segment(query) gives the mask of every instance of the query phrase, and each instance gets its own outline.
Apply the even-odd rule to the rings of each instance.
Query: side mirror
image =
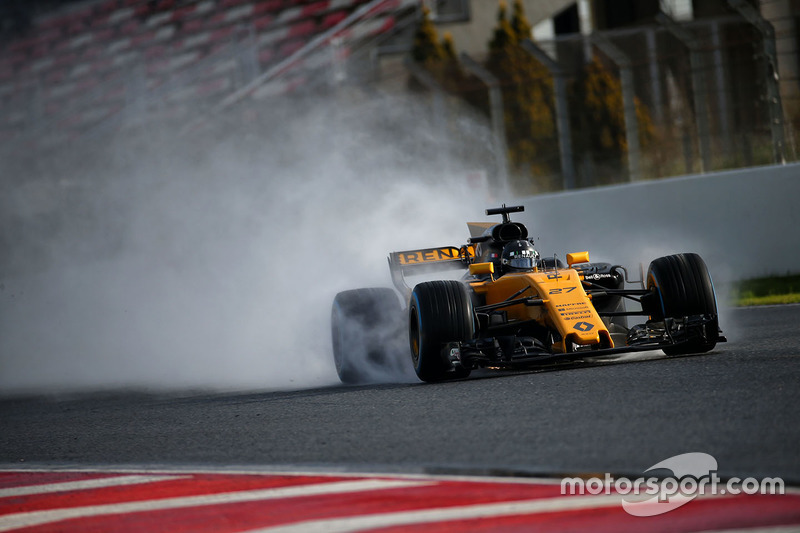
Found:
[[[588,250],[583,252],[569,253],[566,256],[567,262],[570,267],[575,264],[582,263],[587,263],[591,260],[589,258],[589,254]]]
[[[469,265],[469,271],[471,275],[492,274],[494,273],[494,264],[491,262],[486,262],[484,263],[477,263]]]

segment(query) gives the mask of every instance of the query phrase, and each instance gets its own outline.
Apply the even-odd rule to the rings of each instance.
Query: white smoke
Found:
[[[338,291],[355,287],[391,286],[385,256],[395,249],[463,244],[468,235],[464,221],[483,218],[484,193],[463,186],[463,177],[470,169],[449,158],[450,140],[431,134],[424,105],[383,97],[355,104],[286,105],[267,136],[245,131],[222,135],[220,141],[193,146],[167,128],[148,133],[149,142],[121,139],[105,142],[94,160],[86,161],[87,175],[64,175],[46,182],[41,193],[24,175],[5,182],[7,216],[19,230],[4,234],[12,250],[0,267],[0,393],[98,389],[128,387],[154,389],[293,389],[338,383],[331,355],[330,324],[331,301]],[[486,136],[481,127],[474,125],[477,139]]]

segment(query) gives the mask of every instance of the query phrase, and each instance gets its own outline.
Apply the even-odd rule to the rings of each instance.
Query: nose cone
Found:
[[[600,342],[599,333],[599,329],[592,322],[584,321],[578,321],[572,325],[573,333],[573,337],[578,344],[595,344]]]

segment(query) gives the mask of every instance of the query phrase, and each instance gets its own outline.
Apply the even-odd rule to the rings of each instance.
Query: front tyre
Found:
[[[651,262],[647,275],[647,286],[652,292],[652,296],[645,305],[647,311],[654,320],[663,320],[668,318],[679,319],[694,317],[702,317],[704,322],[702,334],[678,345],[665,347],[662,350],[668,355],[681,355],[707,352],[715,347],[719,335],[718,314],[715,293],[712,281],[705,263],[699,255],[692,253],[687,253],[661,257]]]
[[[448,280],[419,283],[413,290],[409,307],[409,339],[413,365],[419,379],[426,382],[436,382],[448,379],[467,377],[470,370],[460,366],[454,367],[445,349],[446,344],[452,342],[460,342],[472,339],[474,332],[473,310],[468,290],[464,284],[457,281]]]
[[[364,288],[337,293],[332,306],[331,323],[334,361],[339,379],[346,384],[360,384],[384,381],[394,375],[401,373],[403,342],[403,327],[405,323],[399,300],[394,291],[387,288]]]

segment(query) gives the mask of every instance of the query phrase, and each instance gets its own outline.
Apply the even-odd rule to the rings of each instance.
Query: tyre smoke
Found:
[[[36,174],[21,166],[3,184],[1,245],[10,253],[0,260],[0,394],[129,388],[167,390],[202,389],[227,390],[294,389],[338,384],[331,353],[330,323],[331,303],[337,291],[359,287],[391,287],[385,256],[392,250],[462,244],[468,236],[464,220],[483,218],[485,191],[464,186],[464,175],[475,169],[472,163],[452,155],[463,148],[465,134],[483,150],[487,133],[481,125],[460,123],[460,141],[432,134],[425,104],[381,95],[354,104],[282,101],[268,123],[255,128],[220,121],[207,140],[187,139],[166,126],[102,141],[74,169],[57,165]]]

